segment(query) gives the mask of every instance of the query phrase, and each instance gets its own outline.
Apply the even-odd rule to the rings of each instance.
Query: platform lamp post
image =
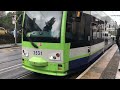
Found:
[[[16,26],[16,11],[13,12],[12,20],[12,24],[14,24],[15,25],[14,30],[14,35],[15,41],[15,45],[17,45],[17,40],[16,36],[17,38],[16,33],[17,35]]]

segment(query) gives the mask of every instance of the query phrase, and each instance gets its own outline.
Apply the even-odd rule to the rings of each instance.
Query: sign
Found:
[[[14,33],[14,38],[16,38],[16,30],[14,29],[13,35]]]

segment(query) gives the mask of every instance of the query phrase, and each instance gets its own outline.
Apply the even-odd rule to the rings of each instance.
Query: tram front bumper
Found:
[[[48,64],[48,62],[42,58],[38,57],[31,57],[33,58],[29,59],[29,63],[30,61],[31,65],[38,66],[47,66]]]
[[[24,61],[22,62],[23,66],[22,67],[28,70],[38,73],[50,75],[57,76],[66,76],[67,74],[67,72],[63,70],[59,70],[61,71],[56,70],[56,68],[57,64],[53,63],[47,63],[49,62],[45,63],[47,62],[39,63],[35,64],[37,63],[34,61],[33,61],[36,57],[35,58],[27,59],[23,58],[25,59],[21,59]],[[40,59],[36,58],[38,59],[38,60]],[[38,62],[37,60],[36,61]]]

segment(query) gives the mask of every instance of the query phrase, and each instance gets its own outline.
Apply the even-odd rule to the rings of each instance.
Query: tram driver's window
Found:
[[[75,30],[75,26],[74,28],[75,24],[74,20],[75,18],[75,11],[68,11],[67,19],[66,32],[66,42],[70,42],[74,41],[73,38],[74,40],[74,35],[72,35],[76,33]]]

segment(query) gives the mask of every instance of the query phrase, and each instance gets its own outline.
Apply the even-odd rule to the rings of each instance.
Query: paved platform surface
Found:
[[[120,79],[120,71],[118,69],[120,69],[120,52],[118,50],[116,55],[118,56],[114,58],[118,60],[119,64],[118,66],[116,75],[115,79]],[[118,57],[119,58],[117,58],[117,57]]]
[[[118,67],[120,58],[120,54],[119,54],[117,45],[115,45],[117,44],[113,45],[110,49],[106,51],[104,55],[102,55],[101,59],[100,57],[97,63],[91,67],[91,68],[78,78],[76,79],[115,79],[116,78],[116,74],[118,70]]]
[[[110,61],[105,69],[101,75],[100,79],[117,79],[119,77],[119,78],[120,80],[120,76],[119,76],[120,74],[118,76],[117,74],[118,70],[119,63],[120,59],[120,54],[118,50],[116,52]],[[117,75],[117,77],[115,76]]]

